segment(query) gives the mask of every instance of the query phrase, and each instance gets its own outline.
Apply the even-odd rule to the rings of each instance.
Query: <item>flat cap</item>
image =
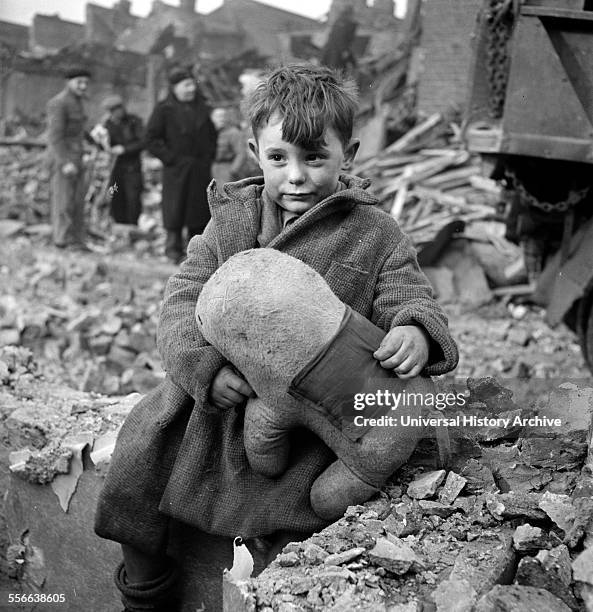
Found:
[[[72,66],[64,71],[64,75],[66,79],[72,79],[78,77],[84,77],[91,78],[91,73],[89,69],[83,66]]]
[[[168,76],[169,84],[174,85],[184,80],[189,79],[194,80],[194,76],[191,71],[187,68],[181,67],[175,67],[170,70]]]

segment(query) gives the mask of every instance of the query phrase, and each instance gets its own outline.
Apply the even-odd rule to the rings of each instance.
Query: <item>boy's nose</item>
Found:
[[[305,173],[302,164],[297,162],[293,162],[288,165],[287,172],[288,179],[290,183],[295,184],[299,184],[305,182]]]

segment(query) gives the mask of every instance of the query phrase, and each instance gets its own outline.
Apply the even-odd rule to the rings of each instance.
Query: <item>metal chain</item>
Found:
[[[513,188],[519,196],[522,202],[530,206],[540,209],[547,213],[558,213],[565,212],[573,207],[584,199],[588,194],[590,190],[589,186],[583,188],[578,190],[570,190],[566,199],[560,202],[552,203],[539,200],[529,193],[523,184],[512,170],[507,169],[505,173],[511,183]]]
[[[512,0],[489,0],[489,5],[486,16],[486,21],[488,25],[486,52],[487,60],[486,64],[489,86],[489,105],[491,115],[495,118],[500,118],[503,112],[509,69],[509,59],[507,49],[508,42],[511,36],[515,17]]]

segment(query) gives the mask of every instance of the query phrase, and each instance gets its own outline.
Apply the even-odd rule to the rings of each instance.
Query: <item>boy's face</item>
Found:
[[[282,136],[282,118],[276,115],[270,118],[267,124],[259,129],[257,140],[250,139],[249,146],[263,172],[266,191],[273,200],[284,209],[301,215],[316,204],[336,191],[339,176],[345,165],[353,160],[358,148],[358,140],[353,139],[345,149],[334,128],[327,128],[324,137],[326,144],[315,150],[306,150],[299,146],[285,141]]]

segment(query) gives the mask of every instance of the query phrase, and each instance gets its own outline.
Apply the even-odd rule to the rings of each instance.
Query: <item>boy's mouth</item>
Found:
[[[309,193],[285,193],[284,196],[293,199],[305,199],[311,196],[313,194]]]

